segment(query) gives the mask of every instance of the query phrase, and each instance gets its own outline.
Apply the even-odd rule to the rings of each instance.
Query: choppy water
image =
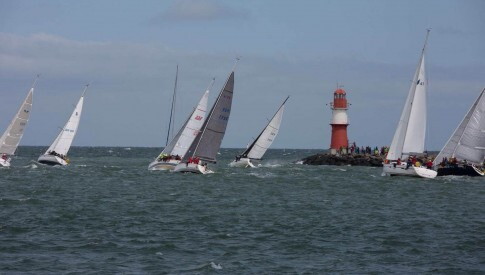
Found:
[[[316,152],[309,150],[270,150],[262,168],[254,169],[231,168],[226,166],[238,150],[223,149],[213,175],[197,175],[147,171],[147,164],[159,153],[157,148],[72,148],[70,167],[46,167],[33,162],[45,147],[21,147],[11,169],[0,169],[0,273],[28,272],[35,273],[97,272],[102,273],[306,273],[363,273],[367,272],[390,273],[485,273],[485,191],[484,178],[446,177],[433,180],[395,177],[381,177],[381,168],[362,167],[303,166],[292,162]]]

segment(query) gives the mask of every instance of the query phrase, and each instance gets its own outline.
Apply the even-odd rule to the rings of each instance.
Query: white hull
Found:
[[[252,160],[248,158],[241,158],[237,161],[235,160],[230,163],[229,166],[232,167],[245,168],[249,167],[254,168],[256,167],[256,165],[252,163]]]
[[[177,165],[173,171],[174,172],[188,173],[205,174],[214,173],[214,172],[206,167],[199,164],[189,163],[190,164],[183,163],[181,163]]]
[[[383,173],[384,175],[393,176],[409,176],[429,178],[434,178],[437,176],[437,172],[433,170],[425,168],[426,167],[419,167],[411,166],[407,169],[406,170],[407,164],[403,163],[399,165],[395,164],[397,165],[394,166],[395,163],[390,163],[388,164],[384,164],[383,167]]]
[[[38,162],[40,163],[54,166],[57,165],[65,166],[69,163],[65,160],[59,157],[52,155],[42,155],[38,158]]]
[[[2,158],[0,158],[0,167],[10,167],[10,160],[12,159],[8,158],[6,159],[8,160],[6,160]]]
[[[180,162],[180,160],[159,161],[158,161],[156,160],[149,164],[148,169],[149,170],[155,171],[164,170],[174,170],[174,169]]]

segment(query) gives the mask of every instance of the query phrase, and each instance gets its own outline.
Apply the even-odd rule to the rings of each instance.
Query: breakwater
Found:
[[[320,154],[313,155],[302,159],[303,164],[312,165],[330,165],[345,166],[349,165],[356,166],[363,166],[382,167],[383,157],[380,155],[358,154],[338,155],[334,155],[326,153],[322,153]]]

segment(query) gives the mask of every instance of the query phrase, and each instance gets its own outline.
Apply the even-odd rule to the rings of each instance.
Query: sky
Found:
[[[327,106],[338,83],[345,89],[350,103],[348,132],[350,141],[360,145],[381,146],[390,144],[417,65],[427,28],[431,28],[426,57],[428,84],[428,128],[426,141],[428,150],[440,150],[485,85],[485,1],[463,0],[394,1],[382,0],[305,0],[301,1],[269,0],[224,1],[220,0],[127,1],[113,0],[48,0],[0,0],[0,132],[4,131],[26,95],[36,74],[42,74],[36,86],[31,119],[20,145],[50,145],[70,115],[86,83],[92,83],[85,96],[83,113],[74,146],[137,146],[160,147],[165,145],[176,66],[179,65],[178,94],[175,117],[178,128],[196,104],[214,76],[216,80],[208,104],[213,103],[231,70],[237,56],[242,57],[235,70],[234,98],[228,127],[221,147],[244,148],[263,128],[285,98],[289,95],[279,135],[273,144],[272,148],[296,148],[327,149],[330,144],[332,110]]]

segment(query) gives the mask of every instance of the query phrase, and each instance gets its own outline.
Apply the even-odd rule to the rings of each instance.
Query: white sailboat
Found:
[[[60,165],[65,166],[71,161],[66,157],[77,131],[80,120],[83,105],[84,97],[86,91],[89,85],[90,84],[86,85],[82,94],[74,110],[69,119],[65,125],[61,130],[58,136],[44,154],[38,158],[38,162],[49,165]]]
[[[485,156],[485,98],[484,96],[485,90],[484,88],[450,138],[433,162],[435,168],[437,168],[438,176],[452,175],[484,176],[483,164]]]
[[[289,98],[288,96],[266,126],[255,140],[248,147],[241,155],[236,156],[235,160],[229,164],[232,167],[255,167],[261,161],[263,156],[267,150],[271,145],[278,134],[279,130],[282,120],[284,109],[285,104]]]
[[[226,130],[230,114],[232,103],[234,84],[234,67],[210,111],[207,116],[206,120],[201,128],[199,133],[189,148],[188,152],[180,163],[175,167],[174,172],[193,173],[203,174],[214,173],[207,166],[208,163],[216,163],[216,157]]]
[[[179,164],[181,160],[185,155],[199,132],[205,120],[209,93],[209,90],[212,86],[214,82],[214,78],[194,110],[182,126],[177,134],[154,161],[150,163],[148,169],[151,170],[173,170],[177,164]]]
[[[10,167],[11,156],[13,156],[18,146],[23,135],[29,119],[32,107],[33,99],[33,94],[35,85],[39,76],[38,74],[27,95],[19,109],[9,125],[6,130],[0,138],[0,167]]]
[[[425,50],[430,29],[428,30],[419,63],[413,79],[411,87],[395,133],[385,161],[383,165],[383,174],[390,175],[416,176],[428,178],[434,178],[437,174],[435,170],[428,169],[423,166],[418,166],[407,164],[407,161],[410,161],[412,156],[423,154],[424,150],[427,114],[426,105],[426,91],[427,81],[425,73]]]

